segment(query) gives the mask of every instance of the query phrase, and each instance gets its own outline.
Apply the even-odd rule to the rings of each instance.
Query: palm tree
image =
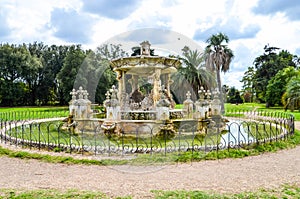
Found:
[[[220,92],[220,98],[222,102],[224,101],[222,91],[222,85],[221,81],[220,74],[221,71],[225,73],[229,70],[229,66],[234,56],[233,51],[227,47],[226,43],[230,42],[228,36],[222,33],[218,33],[218,34],[213,35],[207,39],[206,43],[208,43],[207,47],[205,49],[205,64],[207,69],[216,74],[217,83],[218,89]],[[224,103],[220,103],[222,104],[222,111],[224,114]]]
[[[183,54],[184,55],[179,57],[183,64],[179,69],[178,67],[178,73],[174,74],[173,78],[175,90],[179,91],[177,98],[180,98],[180,101],[184,100],[186,92],[189,91],[192,93],[192,97],[197,98],[198,98],[198,91],[201,86],[204,86],[207,90],[208,86],[208,83],[213,81],[211,80],[214,77],[205,69],[203,53],[196,49],[197,50],[191,50],[189,47],[185,46],[182,50]]]

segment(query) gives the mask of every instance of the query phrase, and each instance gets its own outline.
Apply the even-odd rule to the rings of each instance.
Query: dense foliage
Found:
[[[228,91],[227,93],[226,102],[234,104],[238,104],[243,103],[243,100],[240,94],[239,89],[238,91],[235,87],[231,87]]]
[[[182,64],[178,69],[178,72],[173,74],[172,78],[174,82],[171,84],[171,88],[177,103],[183,103],[184,100],[186,100],[186,95],[187,91],[190,91],[192,95],[192,99],[198,99],[198,91],[202,85],[206,90],[216,86],[216,82],[215,84],[215,79],[212,73],[205,69],[203,52],[202,54],[199,50],[192,50],[186,45],[182,50],[182,56],[178,56],[179,60],[181,60]]]
[[[288,108],[292,108],[293,109],[298,107],[300,97],[299,96],[300,90],[290,88],[298,85],[290,83],[291,80],[299,79],[299,58],[285,50],[278,51],[281,49],[275,47],[271,47],[267,44],[264,48],[264,53],[256,58],[255,58],[254,62],[254,66],[250,66],[244,74],[242,81],[244,85],[243,86],[243,90],[244,100],[247,102],[251,102],[255,101],[260,102],[264,102],[268,106],[284,105]],[[292,91],[293,89],[293,94],[287,91]]]
[[[99,47],[95,50],[84,50],[81,45],[47,45],[35,42],[31,44],[16,45],[12,44],[0,44],[0,106],[63,105],[67,105],[70,99],[70,92],[73,88],[77,89],[81,86],[88,91],[90,101],[101,104],[105,98],[105,93],[116,81],[116,76],[109,66],[109,60],[126,54],[119,45],[106,44]],[[300,57],[278,48],[267,45],[264,48],[264,53],[255,58],[252,66],[249,66],[241,81],[244,85],[241,92],[234,88],[228,88],[221,84],[220,75],[221,71],[225,72],[229,70],[229,65],[234,55],[227,45],[229,38],[221,32],[208,38],[205,53],[185,47],[179,57],[182,62],[178,72],[173,77],[172,91],[176,101],[182,103],[186,98],[185,93],[190,89],[193,98],[197,98],[199,86],[203,86],[207,89],[217,87],[227,95],[220,98],[232,103],[249,102],[262,102],[269,106],[283,105],[287,109],[295,110],[300,108],[300,73],[299,69],[300,63]]]
[[[89,92],[91,101],[101,103],[104,99],[104,93],[115,83],[115,74],[110,70],[109,63],[109,59],[115,58],[125,54],[119,45],[103,45],[99,47],[94,51],[90,50],[85,50],[79,45],[64,45],[59,46],[53,45],[49,46],[42,43],[36,43],[30,44],[15,45],[5,44],[0,44],[0,106],[49,105],[56,105],[54,104],[66,105],[70,99],[70,92],[73,88],[77,89],[80,85]]]

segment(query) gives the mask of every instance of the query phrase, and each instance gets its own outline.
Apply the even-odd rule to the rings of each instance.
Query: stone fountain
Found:
[[[142,132],[149,132],[149,128],[141,128],[146,125],[152,129],[158,127],[158,129],[168,129],[173,132],[174,123],[190,121],[195,122],[199,131],[203,130],[203,128],[207,123],[214,124],[213,120],[221,122],[221,103],[219,99],[218,91],[214,91],[212,100],[210,91],[205,91],[203,87],[199,90],[199,98],[195,103],[192,101],[190,91],[186,93],[187,98],[183,104],[183,109],[175,109],[175,103],[171,93],[170,86],[172,82],[171,78],[171,74],[176,72],[181,63],[180,59],[154,55],[151,45],[148,41],[143,41],[138,48],[134,46],[132,55],[128,57],[124,57],[112,60],[110,64],[112,68],[117,74],[118,86],[113,86],[106,94],[106,99],[103,103],[106,109],[106,118],[101,121],[101,128],[112,133],[120,133],[121,129],[124,133],[128,124],[135,126]],[[146,85],[149,91],[140,89]],[[209,120],[212,122],[207,122]]]

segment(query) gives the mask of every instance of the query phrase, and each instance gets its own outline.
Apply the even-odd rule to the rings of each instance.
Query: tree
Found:
[[[1,83],[0,94],[2,99],[1,104],[3,106],[13,106],[27,104],[28,100],[27,99],[26,93],[30,92],[28,85],[28,82],[30,82],[35,74],[35,70],[40,67],[40,63],[37,57],[32,56],[28,50],[25,44],[17,46],[15,45],[3,44],[5,45],[0,45],[0,65]]]
[[[209,83],[212,82],[213,76],[205,69],[203,53],[198,50],[192,50],[186,46],[182,49],[182,55],[184,56],[179,56],[178,59],[181,60],[182,64],[178,69],[178,72],[174,74],[172,78],[174,82],[171,86],[172,86],[173,93],[178,101],[183,102],[186,98],[186,92],[189,91],[192,93],[192,98],[198,98],[198,91],[202,85],[205,89],[209,89]]]
[[[61,45],[60,46],[52,45],[50,46],[45,46],[45,48],[43,54],[43,71],[41,75],[40,85],[37,92],[39,98],[43,105],[44,104],[56,104],[58,100],[62,106],[63,104],[63,99],[62,90],[58,82],[57,75],[59,73],[63,66],[64,60],[70,47]]]
[[[57,75],[58,82],[61,90],[61,94],[62,98],[61,100],[61,104],[66,104],[70,101],[71,97],[70,98],[70,93],[74,87],[74,83],[76,78],[76,76],[78,73],[79,68],[83,62],[86,56],[85,52],[82,50],[80,45],[71,45],[69,49],[64,60],[63,66],[59,73]]]
[[[28,105],[41,105],[42,101],[41,100],[42,96],[47,96],[48,92],[47,94],[48,89],[43,88],[41,91],[41,87],[43,87],[42,81],[43,79],[46,66],[44,60],[44,55],[45,49],[48,47],[41,43],[34,42],[33,44],[28,43],[27,48],[34,60],[30,66],[30,67],[24,69],[22,75],[25,80],[28,91],[27,95]]]
[[[300,109],[300,77],[299,75],[295,77],[294,77],[289,81],[287,85],[286,96],[287,99],[286,108],[288,108],[292,111],[294,111],[296,109]]]
[[[81,86],[85,89],[86,89],[89,94],[89,99],[94,102],[95,100],[96,87],[97,87],[101,70],[101,61],[93,51],[90,50],[85,53],[86,55],[80,66],[76,75],[76,79],[73,87],[77,89]]]
[[[224,84],[222,87],[222,93],[224,94],[223,99],[224,99],[224,103],[227,102],[227,95],[228,93],[230,88],[229,87],[229,86]]]
[[[104,44],[102,45],[97,47],[96,52],[97,54],[101,56],[102,60],[103,59],[109,60],[121,57],[128,56],[128,54],[122,49],[122,45],[120,44]]]
[[[243,101],[240,95],[239,89],[238,91],[235,87],[231,87],[228,92],[227,98],[227,102],[229,103],[240,104],[238,103],[243,103]]]
[[[27,91],[26,100],[28,105],[36,105],[38,97],[37,95],[37,91],[40,84],[40,72],[42,69],[42,63],[41,59],[34,55],[31,55],[27,61],[27,65],[24,67],[23,67],[21,75],[24,83],[26,84]]]
[[[77,71],[76,78],[74,82],[74,88],[78,88],[81,86],[89,92],[89,98],[92,102],[101,103],[105,100],[105,95],[106,91],[112,87],[112,85],[117,83],[116,76],[115,72],[111,70],[110,65],[110,60],[113,59],[126,56],[126,51],[122,50],[121,45],[108,44],[104,44],[98,47],[97,47],[96,51],[89,50],[85,51],[85,57]]]
[[[254,81],[255,71],[254,67],[248,67],[248,70],[245,72],[243,77],[241,81],[243,84],[242,89],[244,97],[247,102],[253,102],[254,100],[254,87],[253,89]]]
[[[226,45],[229,41],[229,40],[228,36],[222,33],[218,33],[218,34],[213,35],[207,39],[206,43],[208,43],[207,47],[205,49],[205,62],[207,69],[208,69],[213,72],[216,73],[218,90],[220,91],[220,98],[222,101],[222,105],[221,107],[223,113],[224,111],[224,107],[222,90],[222,86],[220,74],[221,71],[225,73],[229,70],[229,66],[234,56],[233,51]]]
[[[296,55],[294,55],[293,60],[293,61],[296,65],[296,68],[299,69],[300,67],[300,57]]]
[[[293,59],[294,56],[288,52],[284,50],[283,50],[277,54],[276,51],[280,49],[276,47],[271,47],[267,44],[264,48],[264,54],[256,58],[255,59],[254,64],[256,71],[253,81],[254,85],[252,86],[254,87],[257,99],[262,102],[266,102],[266,97],[265,99],[267,88],[267,87],[269,80],[277,74],[277,72],[289,66],[296,67],[296,65]]]
[[[96,88],[95,101],[95,102],[100,103],[102,103],[105,99],[106,98],[105,94],[107,90],[117,83],[116,76],[115,72],[114,72],[110,66],[110,61],[117,58],[127,56],[129,55],[122,49],[122,45],[120,44],[104,44],[98,47],[95,53],[96,53],[99,65],[98,71],[99,75],[98,78],[98,83]]]
[[[266,94],[266,101],[268,106],[281,105],[281,100],[282,96],[285,92],[287,83],[294,77],[299,75],[299,71],[295,70],[295,68],[291,66],[292,67],[288,67],[281,70],[268,82]]]

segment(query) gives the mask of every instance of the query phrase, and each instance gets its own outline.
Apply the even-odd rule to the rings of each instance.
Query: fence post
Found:
[[[38,128],[38,138],[39,142],[38,140],[39,144],[39,147],[38,147],[40,151],[41,147],[41,143],[40,139],[41,135],[41,123],[39,123]]]
[[[295,132],[295,120],[294,115],[292,115],[290,116],[291,124],[291,130],[292,128],[291,134],[293,135]]]

